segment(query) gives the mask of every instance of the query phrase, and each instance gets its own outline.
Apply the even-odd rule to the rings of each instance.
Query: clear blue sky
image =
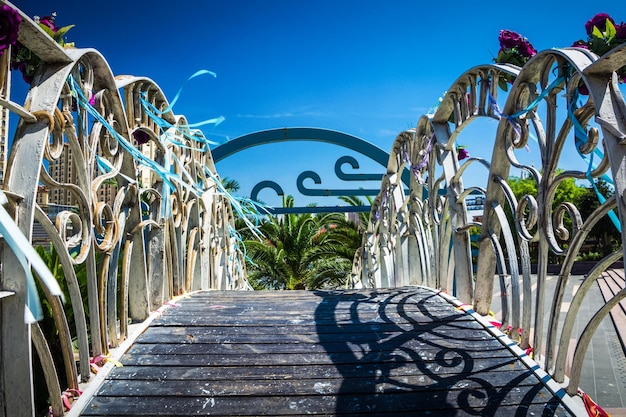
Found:
[[[232,139],[247,133],[273,128],[302,126],[328,128],[355,135],[388,151],[396,135],[403,130],[415,126],[417,119],[429,109],[463,71],[480,64],[491,62],[499,47],[497,40],[500,28],[514,30],[527,37],[538,50],[570,45],[574,40],[586,38],[584,23],[596,13],[606,12],[619,22],[626,19],[626,8],[619,1],[543,1],[484,3],[461,1],[389,1],[207,0],[201,1],[179,0],[174,2],[119,0],[88,3],[72,0],[23,0],[12,2],[29,15],[47,15],[56,10],[58,25],[76,24],[66,38],[78,47],[94,47],[105,56],[115,75],[127,74],[147,76],[159,84],[168,97],[172,98],[188,77],[200,69],[215,71],[217,78],[202,76],[187,83],[174,112],[186,115],[191,123],[222,115],[226,120],[217,127],[204,129],[206,136],[216,140]],[[264,179],[295,182],[295,176],[303,170],[332,171],[336,152],[318,145],[312,147],[287,147],[243,152],[216,166],[220,175],[238,180],[242,186],[241,195],[248,195],[253,184]],[[384,173],[382,167],[363,165],[369,171]],[[274,204],[269,193],[262,196],[265,201]],[[288,171],[289,161],[293,161],[296,171]]]

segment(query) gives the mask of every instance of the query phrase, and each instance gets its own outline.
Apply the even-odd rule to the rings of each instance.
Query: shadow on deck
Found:
[[[538,373],[506,347],[508,339],[495,337],[473,316],[459,309],[448,300],[429,289],[413,287],[396,289],[333,291],[247,292],[199,292],[183,298],[152,322],[121,359],[123,367],[114,368],[81,412],[83,416],[286,415],[394,415],[481,416],[573,415],[561,401],[562,391],[553,392]]]

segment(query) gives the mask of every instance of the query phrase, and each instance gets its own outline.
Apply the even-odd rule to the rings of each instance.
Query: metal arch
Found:
[[[304,127],[305,128],[285,128],[287,127],[261,131],[248,134],[241,136],[216,147],[211,150],[214,162],[217,163],[231,155],[251,147],[274,143],[293,141],[312,141],[329,143],[350,149],[368,157],[377,162],[386,169],[389,161],[389,154],[380,148],[364,140],[352,135],[328,129]],[[402,175],[402,180],[405,185],[410,186],[410,174],[408,169],[405,169]]]

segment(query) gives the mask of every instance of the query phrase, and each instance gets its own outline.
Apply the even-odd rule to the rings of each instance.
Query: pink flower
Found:
[[[9,6],[3,4],[0,8],[0,54],[1,56],[10,45],[15,45],[17,42],[20,24],[22,19],[17,11]]]
[[[614,20],[606,13],[599,13],[592,18],[586,22],[585,26],[587,34],[591,37],[592,36],[593,28],[596,27],[603,33],[606,31],[606,23],[608,19],[611,23],[615,24]]]

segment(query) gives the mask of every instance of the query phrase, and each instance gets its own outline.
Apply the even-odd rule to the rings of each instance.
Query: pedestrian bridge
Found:
[[[97,49],[63,48],[13,5],[4,1],[1,12],[18,37],[7,36],[10,48],[27,48],[40,59],[23,102],[11,95],[20,73],[11,70],[11,52],[0,55],[0,101],[2,117],[0,162],[4,163],[0,212],[2,241],[0,287],[0,416],[79,415],[416,415],[587,415],[594,402],[619,416],[625,409],[599,399],[611,384],[593,374],[598,368],[619,368],[625,339],[598,359],[591,348],[607,326],[617,339],[624,335],[626,319],[623,254],[626,173],[626,105],[616,73],[626,62],[624,44],[601,57],[580,48],[542,50],[522,67],[490,63],[459,72],[435,112],[418,117],[415,128],[397,134],[380,190],[373,203],[369,222],[344,290],[253,292],[247,282],[243,251],[233,227],[236,215],[244,218],[249,207],[226,192],[215,169],[207,138],[176,113],[157,84],[144,76],[116,75]],[[615,248],[579,275],[574,269],[594,230],[604,223],[619,230]],[[557,198],[571,179],[608,182],[612,193],[582,206]],[[483,118],[498,125],[482,157],[463,139],[466,129]],[[517,197],[506,179],[518,171],[537,188]],[[468,214],[466,198],[484,194],[481,213]],[[51,248],[35,254],[35,236],[43,235]],[[595,380],[604,388],[591,393],[580,388]],[[8,138],[8,122],[19,118],[14,137]],[[406,168],[411,172],[408,192],[401,178]],[[459,142],[469,148],[470,158],[457,151]],[[506,91],[499,87],[500,78],[511,81]],[[531,163],[524,154],[537,152]]]

